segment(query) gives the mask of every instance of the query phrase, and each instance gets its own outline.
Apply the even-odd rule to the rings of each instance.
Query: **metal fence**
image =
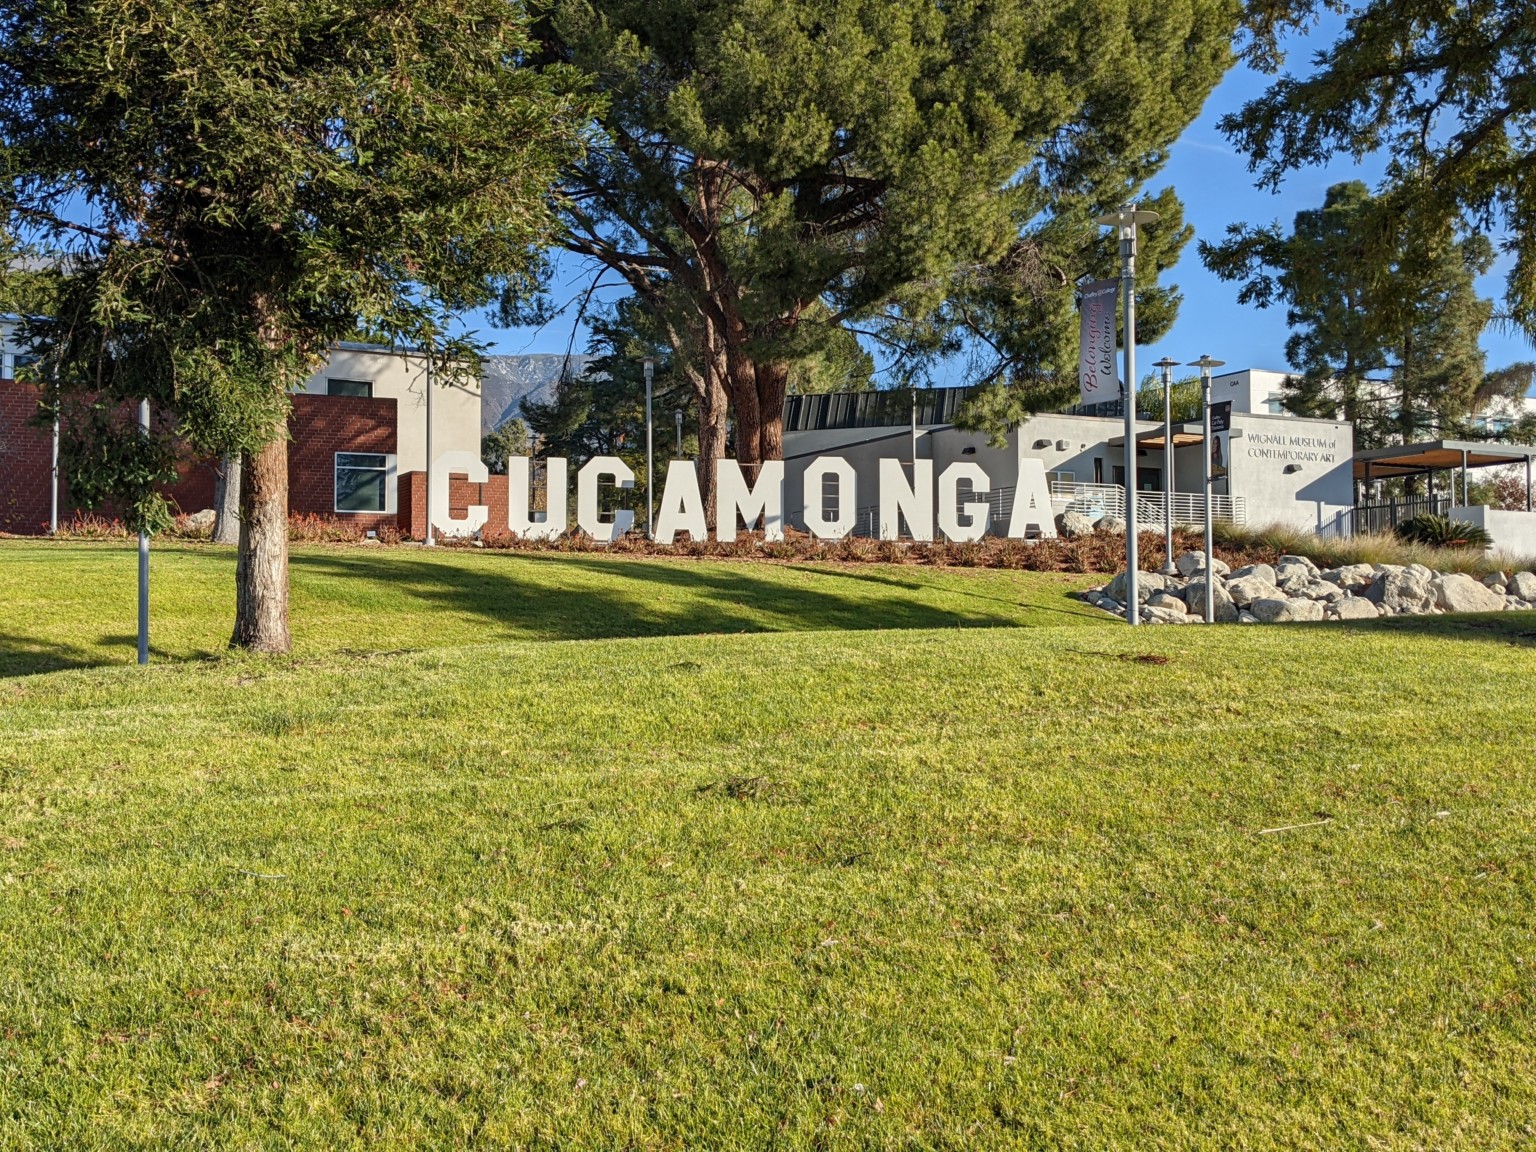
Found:
[[[1342,511],[1336,515],[1330,530],[1345,535],[1384,534],[1393,532],[1398,525],[1417,516],[1426,514],[1447,515],[1454,502],[1449,495],[1434,495],[1374,502],[1357,503],[1353,508]]]
[[[1052,480],[1050,493],[1058,511],[1077,511],[1094,518],[1104,515],[1125,519],[1124,486]],[[1141,491],[1135,498],[1139,526],[1163,525],[1170,510],[1175,525],[1202,525],[1204,521],[1204,498],[1201,493],[1175,492],[1169,495],[1159,491]],[[1216,521],[1243,524],[1247,519],[1245,497],[1216,494],[1211,497],[1212,518]]]

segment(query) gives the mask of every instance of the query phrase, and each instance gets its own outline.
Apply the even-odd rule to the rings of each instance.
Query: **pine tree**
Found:
[[[957,320],[938,315],[970,276],[996,320],[1007,300],[1029,298],[1045,323],[1057,325],[1071,309],[1079,253],[1104,243],[1090,219],[1141,189],[1228,66],[1237,10],[1228,0],[1188,0],[1152,6],[1128,0],[966,0],[942,6],[917,0],[551,0],[536,27],[548,62],[575,65],[593,74],[607,101],[589,157],[568,171],[565,245],[622,276],[657,318],[663,340],[694,375],[706,459],[724,450],[726,398],[733,412],[736,455],[747,465],[782,452],[782,407],[793,365],[821,351],[852,323],[896,324],[932,341],[956,340]]]
[[[386,338],[440,347],[444,380],[474,364],[465,346],[441,341],[451,315],[527,279],[550,232],[549,190],[557,171],[572,161],[590,109],[572,95],[570,76],[517,67],[528,51],[519,6],[506,0],[261,1],[103,0],[88,4],[9,0],[0,9],[0,150],[7,178],[0,196],[10,227],[65,250],[69,270],[53,317],[32,327],[81,401],[70,407],[71,492],[115,501],[135,526],[155,528],[167,515],[155,487],[167,477],[172,438],[143,439],[113,414],[121,403],[148,397],[165,425],[200,454],[244,453],[234,643],[274,652],[288,649],[286,416],[290,389],[307,376],[331,343],[363,327]]]
[[[1289,236],[1274,225],[1258,228],[1241,224],[1230,226],[1225,243],[1199,245],[1203,261],[1224,280],[1241,281],[1238,302],[1263,307],[1284,303],[1291,334],[1286,343],[1287,360],[1297,372],[1284,386],[1286,408],[1301,414],[1353,422],[1357,447],[1412,441],[1439,432],[1472,410],[1484,378],[1484,357],[1478,342],[1492,315],[1492,304],[1476,294],[1475,279],[1491,266],[1492,248],[1481,236],[1458,239],[1445,228],[1383,244],[1390,207],[1357,181],[1331,186],[1321,208],[1298,212]]]
[[[1263,187],[1278,187],[1287,174],[1344,155],[1357,159],[1383,152],[1388,160],[1380,231],[1366,239],[1386,253],[1402,249],[1416,237],[1465,227],[1493,236],[1514,256],[1504,295],[1504,314],[1536,337],[1536,155],[1530,144],[1536,128],[1536,37],[1530,0],[1478,0],[1474,3],[1446,3],[1441,0],[1248,0],[1246,57],[1254,65],[1271,71],[1281,68],[1286,35],[1309,30],[1326,7],[1348,14],[1337,41],[1311,57],[1312,67],[1302,76],[1283,74],[1262,95],[1220,121],[1221,128],[1248,157]]]

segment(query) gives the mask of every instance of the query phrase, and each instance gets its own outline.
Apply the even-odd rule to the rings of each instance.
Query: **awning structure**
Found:
[[[1443,471],[1452,473],[1452,495],[1455,496],[1455,473],[1459,471],[1461,478],[1461,498],[1464,503],[1468,500],[1468,473],[1470,469],[1523,464],[1525,469],[1527,512],[1533,509],[1532,461],[1536,456],[1536,446],[1474,441],[1439,440],[1427,442],[1358,451],[1353,456],[1353,476],[1369,485],[1376,480],[1432,474]]]
[[[1176,449],[1198,445],[1203,442],[1202,425],[1186,423],[1175,425],[1173,429],[1173,445]],[[1136,441],[1138,448],[1163,448],[1165,443],[1163,427],[1138,431]],[[1124,434],[1107,439],[1106,443],[1110,447],[1123,447],[1125,442]]]
[[[1528,463],[1536,456],[1536,446],[1449,440],[1442,440],[1358,451],[1354,455],[1354,478],[1374,480],[1422,474],[1437,471]]]

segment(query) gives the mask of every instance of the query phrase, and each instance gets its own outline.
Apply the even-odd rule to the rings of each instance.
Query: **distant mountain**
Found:
[[[574,375],[581,375],[593,357],[585,355],[536,354],[532,355],[496,355],[483,357],[482,400],[481,417],[482,435],[488,434],[512,418],[522,416],[522,401],[530,398],[537,402],[547,402],[553,398],[556,384],[567,369]]]

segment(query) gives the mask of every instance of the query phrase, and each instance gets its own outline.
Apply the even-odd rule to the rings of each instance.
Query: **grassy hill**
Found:
[[[543,1148],[1494,1147],[1524,1144],[1536,1122],[1531,985],[1536,898],[1532,872],[1534,623],[1514,616],[1319,626],[1126,630],[1065,599],[1071,579],[1007,573],[318,550],[295,558],[296,657],[42,671],[122,659],[133,571],[124,549],[0,545],[0,610],[9,672],[0,689],[0,1145],[11,1147],[538,1147]],[[166,549],[157,560],[157,635],[175,656],[214,649],[227,626],[227,553]]]

